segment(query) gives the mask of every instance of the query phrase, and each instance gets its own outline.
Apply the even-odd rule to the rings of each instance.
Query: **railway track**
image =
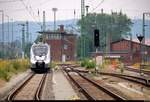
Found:
[[[130,75],[115,73],[99,72],[97,74],[99,77],[99,75],[102,76],[98,78],[98,77],[94,77],[94,81],[93,78],[90,76],[93,75],[89,73],[95,73],[94,71],[90,71],[80,68],[79,67],[81,66],[69,65],[63,65],[62,68],[68,72],[66,73],[72,73],[72,71],[82,73],[80,74],[84,77],[86,77],[97,83],[101,85],[101,84],[103,85],[106,81],[106,88],[110,89],[113,93],[114,92],[118,94],[119,92],[120,96],[125,97],[124,99],[140,99],[149,100],[149,96],[147,95],[149,88],[150,85],[149,82],[148,78],[144,77],[139,77]],[[135,96],[138,98],[134,98],[136,97],[131,95],[126,94],[131,91],[131,93],[135,94],[134,93],[134,89],[136,94],[136,89],[139,93],[141,92],[144,96],[139,95]],[[120,86],[126,88],[124,87],[128,88],[128,91],[126,90],[119,89]],[[84,92],[86,95],[84,96],[91,97],[89,96],[88,96],[88,92],[86,93],[87,92],[81,91]],[[82,90],[83,90],[79,85],[77,86]],[[116,86],[114,85],[118,85],[118,88]],[[74,79],[69,78],[72,80]],[[77,82],[73,82],[76,83],[77,85]],[[90,98],[89,98],[87,99],[92,99]],[[100,78],[100,80],[98,79]],[[124,92],[125,90],[125,94]],[[105,100],[104,98],[103,100]]]
[[[14,100],[40,100],[41,93],[44,85],[47,74],[36,74],[32,73],[25,81],[24,79],[24,82],[10,93],[6,99],[7,100],[9,101]]]
[[[126,100],[125,98],[111,91],[102,85],[98,84],[94,81],[84,76],[80,73],[77,71],[70,69],[71,70],[64,69],[64,70],[67,74],[70,79],[76,84],[81,91],[86,97],[87,99],[92,100]],[[73,73],[75,74],[72,74]]]
[[[111,76],[116,77],[127,80],[141,84],[145,86],[150,87],[150,80],[146,78],[133,76],[129,75],[122,74],[110,73],[103,72],[99,72],[97,73],[103,75],[107,75]],[[75,70],[82,73],[89,73],[89,71],[87,70],[83,70],[75,69],[76,66],[67,66],[69,67],[73,70]],[[91,72],[94,73],[96,72]]]
[[[110,73],[98,72],[98,73],[103,75],[107,75],[120,78],[134,82],[141,84],[145,86],[146,86],[150,87],[149,80],[144,78],[132,76],[128,75],[118,74]]]
[[[128,68],[130,67],[126,66],[125,67],[126,70],[135,72],[140,73],[140,69]],[[142,69],[141,68],[141,72],[147,75],[150,75],[150,71]]]
[[[150,78],[142,77],[143,76],[139,77],[128,75],[122,74],[110,73],[102,72],[98,72],[98,74],[107,75],[108,75],[121,78],[127,80],[141,84],[145,86],[146,86],[150,87]],[[136,69],[130,68],[126,66],[125,68],[126,70],[135,72],[140,73],[140,70]],[[64,67],[68,67],[73,68],[80,67],[80,66],[68,64],[64,65],[66,64],[62,64]],[[142,73],[147,74],[145,75],[150,75],[150,71],[144,70],[142,68]],[[83,73],[89,73],[89,71],[87,70],[83,70],[73,69]],[[96,72],[91,72],[94,73]]]

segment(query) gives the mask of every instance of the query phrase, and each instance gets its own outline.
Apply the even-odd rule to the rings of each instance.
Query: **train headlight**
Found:
[[[36,60],[32,57],[30,60],[32,64],[35,64],[36,62]]]

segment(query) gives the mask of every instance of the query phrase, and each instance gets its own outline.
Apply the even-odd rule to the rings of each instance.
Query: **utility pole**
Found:
[[[142,28],[143,35],[143,41],[142,42],[144,46],[145,42],[145,25],[146,27],[145,22],[145,14],[147,13],[143,13],[143,24],[142,22],[143,26],[142,25],[143,29]],[[141,45],[142,46],[142,50],[141,53],[142,51],[142,55],[141,58],[143,64],[144,60],[143,62],[144,58],[144,53],[143,52],[145,51],[145,47]]]
[[[11,19],[11,21],[12,25],[11,23],[12,28],[11,26],[12,30],[11,28],[12,33],[11,46],[12,52],[11,50],[12,58],[14,58],[14,53],[13,55],[14,50],[13,47],[14,49],[13,44],[13,19]]]
[[[142,40],[143,45],[145,45],[145,37],[146,39],[145,34],[145,25],[146,27],[145,22],[145,16],[148,16],[146,15],[150,16],[150,12],[144,12],[143,15],[143,21],[142,28],[143,38],[143,42]],[[144,62],[145,58],[145,47],[146,46],[142,46],[142,61],[144,64],[145,60]]]
[[[110,31],[108,33],[108,53],[110,57],[110,55],[111,49],[110,51],[111,47],[112,36],[111,32],[112,34],[112,16],[110,19]]]
[[[40,12],[38,8],[38,14],[39,22],[41,22],[40,17]],[[40,23],[41,31],[43,30],[42,26],[43,27]],[[30,41],[31,41],[31,40],[30,39]]]
[[[74,8],[74,10],[74,24],[75,26],[75,22],[76,12]]]
[[[12,40],[11,38],[12,42],[11,40],[12,46],[13,49],[13,35],[14,37],[13,32],[13,19],[11,19],[12,23]]]
[[[25,24],[18,24],[22,26],[22,59],[24,59],[25,51],[24,53],[25,47]]]
[[[26,25],[26,43],[29,43],[29,22],[27,20]]]
[[[88,54],[86,53],[89,51],[86,46],[87,46],[86,42],[89,40],[85,37],[87,36],[83,34],[83,55],[85,58]],[[87,5],[85,6],[86,10],[86,16],[88,16],[88,12],[89,6]],[[84,19],[82,17],[82,19],[84,23]],[[84,7],[84,4],[83,5]],[[84,11],[84,8],[83,9]]]
[[[45,11],[43,11],[43,32],[45,32],[46,30],[46,26],[45,21],[46,23],[45,18]],[[42,42],[45,42],[45,34],[43,33],[42,38]]]
[[[85,13],[85,1],[83,0],[81,0],[81,18],[83,18]]]
[[[23,26],[22,31],[22,46],[23,54],[22,58],[24,59],[25,51],[25,24],[22,24],[22,28]]]
[[[9,37],[10,39],[9,35],[10,37],[9,32],[9,16],[7,14],[6,16],[8,19],[7,23],[8,27],[7,35],[8,33],[7,37],[8,41],[7,47],[8,46],[9,49],[10,47],[10,46],[9,42],[10,44],[9,39],[10,41]],[[7,59],[9,56],[10,51],[9,50],[7,55],[6,53]]]
[[[83,23],[84,21],[83,20],[85,12],[85,1],[83,0],[81,0],[81,23],[82,21],[81,28],[81,60],[84,56],[84,53],[85,49],[84,51],[85,47],[84,49],[85,45],[84,37],[83,30]],[[83,40],[83,41],[82,42],[82,40]]]
[[[84,6],[86,7],[86,17],[88,15],[88,11],[89,7],[88,5]]]
[[[59,9],[55,8],[52,8],[52,10],[54,13],[54,31],[56,31],[56,11]]]
[[[8,36],[8,45],[9,43],[9,16],[7,14],[6,16],[8,19],[8,23],[7,21],[8,25],[8,34],[7,32]]]
[[[104,42],[102,46],[103,52],[103,56],[103,57],[106,56],[106,53],[105,54],[104,52],[106,52],[106,45],[107,45],[106,42],[106,35],[104,31],[105,31],[104,27],[105,23],[104,15],[102,14],[104,14],[103,9],[104,8],[101,9],[102,19],[104,23],[102,24],[101,25],[101,34],[104,35],[103,39],[104,37]],[[96,20],[95,21],[96,23]]]
[[[47,30],[46,29],[45,18],[45,11],[43,11],[43,31]]]
[[[27,57],[29,57],[29,51],[30,53],[29,48],[29,23],[30,22],[26,21],[26,39],[25,48],[27,49],[26,52]]]
[[[0,10],[1,13],[2,11],[2,47],[3,51],[1,52],[3,52],[2,58],[4,59],[5,54],[4,53],[5,53],[4,46],[4,11],[2,10]]]

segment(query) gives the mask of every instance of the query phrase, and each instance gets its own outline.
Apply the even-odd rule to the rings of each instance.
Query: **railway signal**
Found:
[[[144,37],[143,35],[136,35],[138,39],[140,42],[141,43]]]
[[[100,30],[96,29],[94,31],[94,46],[96,47],[96,51],[95,55],[96,53],[95,57],[95,61],[96,65],[95,69],[95,73],[97,73],[98,67],[98,62],[96,58],[97,58],[97,54],[99,45],[99,31]]]
[[[142,41],[144,37],[143,35],[142,35],[136,35],[138,39],[140,42],[140,54],[141,52]],[[140,62],[140,75],[142,75],[142,69],[141,71],[142,67],[141,69],[142,65],[141,67],[142,59],[142,55],[141,53]]]
[[[99,47],[99,31],[100,30],[96,29],[94,31],[94,45],[95,47]]]

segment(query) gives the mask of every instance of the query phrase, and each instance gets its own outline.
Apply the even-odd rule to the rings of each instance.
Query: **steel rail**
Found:
[[[89,94],[86,89],[85,89],[74,79],[73,78],[69,73],[68,71],[64,69],[64,70],[67,74],[70,79],[75,83],[80,90],[81,92],[82,90],[82,92],[86,97],[88,100],[95,100],[94,97],[93,97],[90,95]]]
[[[77,72],[81,77],[85,79],[91,83],[95,86],[102,90],[106,93],[113,97],[114,98],[118,100],[126,100],[126,99],[117,94],[113,92],[101,85],[96,83],[96,82],[86,77],[78,72]]]
[[[9,101],[15,100],[14,99],[14,97],[20,92],[22,88],[26,86],[28,83],[33,77],[33,76],[37,75],[32,73],[27,79],[16,88],[9,94],[6,100]],[[36,92],[34,99],[35,100],[40,100],[40,96],[45,83],[46,78],[47,74],[48,73],[44,74],[37,89]]]
[[[35,74],[33,73],[31,73],[27,79],[23,81],[20,85],[11,92],[6,99],[8,101],[9,101],[13,100],[17,93],[19,93],[19,92],[29,81],[30,80],[32,79]]]
[[[110,96],[117,100],[126,100],[126,99],[122,97],[117,94],[112,92],[103,86],[100,85],[95,82],[96,81],[91,80],[88,78],[79,73],[79,72],[72,69],[72,71],[78,73],[78,75],[82,77],[84,79],[93,84],[94,86],[108,94]],[[87,98],[91,100],[97,100],[93,98],[95,97],[92,97],[92,96],[88,94],[87,90],[85,89],[81,86],[80,85],[77,81],[72,78],[67,71],[66,69],[67,74],[79,88],[82,89],[82,90]]]
[[[134,82],[139,83],[145,86],[150,86],[150,85],[147,79],[146,79],[139,77],[132,76],[128,75],[126,75],[122,74],[124,75],[120,74],[108,73],[102,72],[98,72],[99,74],[108,75],[121,78],[127,80]]]
[[[98,74],[107,75],[108,75],[121,78],[127,80],[134,82],[139,83],[145,86],[149,86],[148,87],[150,86],[149,82],[150,84],[150,80],[140,77],[133,76],[129,75],[121,74],[112,73],[102,72],[98,72]],[[89,73],[89,71],[85,70],[81,70],[70,68],[79,72],[85,73]],[[93,71],[92,73],[94,73]]]
[[[47,74],[47,73],[43,75],[42,79],[38,88],[36,92],[35,99],[35,100],[39,100],[38,101],[42,98],[40,98],[41,94],[42,91],[44,86]]]
[[[140,70],[139,69],[134,69],[127,66],[125,66],[125,68],[126,70],[135,72],[140,73]],[[141,70],[144,74],[150,75],[150,71],[142,69]]]

